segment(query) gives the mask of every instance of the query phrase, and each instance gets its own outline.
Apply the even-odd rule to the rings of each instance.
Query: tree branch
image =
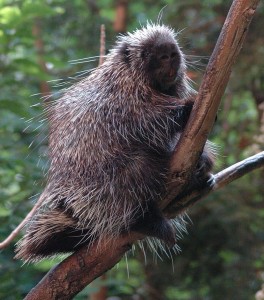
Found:
[[[18,226],[14,229],[6,239],[0,243],[0,250],[6,248],[14,239],[19,233],[22,229],[28,222],[32,217],[38,208],[40,207],[43,200],[43,199],[44,198],[40,197],[31,210]]]
[[[95,243],[88,249],[84,247],[74,253],[52,269],[46,275],[30,293],[26,296],[25,300],[54,299],[61,299],[66,300],[71,299],[88,284],[114,266],[131,247],[135,241],[144,237],[137,233],[131,233],[126,235],[120,236],[115,240],[109,241],[100,241],[100,243]]]
[[[234,0],[226,19],[214,50],[210,59],[196,100],[188,122],[186,127],[175,150],[171,164],[171,183],[168,189],[168,195],[162,203],[162,207],[166,207],[176,195],[182,191],[196,165],[201,154],[209,133],[214,124],[215,118],[221,99],[226,87],[231,72],[231,68],[235,61],[239,53],[246,35],[248,28],[256,9],[259,0]]]
[[[235,180],[256,169],[260,168],[264,166],[264,151],[263,151],[259,153],[233,165],[223,170],[215,175],[215,179],[216,183],[212,190],[212,191],[217,190]]]

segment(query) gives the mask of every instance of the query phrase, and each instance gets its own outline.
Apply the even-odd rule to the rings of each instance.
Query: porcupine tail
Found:
[[[50,257],[58,253],[67,253],[72,252],[80,248],[84,242],[82,237],[88,235],[88,229],[83,230],[76,228],[76,220],[69,216],[63,211],[58,209],[54,209],[41,214],[37,214],[30,223],[28,230],[22,240],[18,242],[16,251],[17,253],[15,257],[16,258],[22,259],[27,262],[32,261],[30,262],[38,261],[46,257]],[[85,238],[85,245],[90,242]]]

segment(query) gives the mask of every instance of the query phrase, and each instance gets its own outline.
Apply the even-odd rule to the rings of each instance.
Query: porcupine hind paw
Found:
[[[169,220],[165,218],[156,206],[157,205],[153,205],[153,207],[149,208],[150,209],[134,223],[131,227],[131,231],[136,231],[145,235],[148,236],[160,239],[161,240],[170,248],[172,248],[176,243],[176,233]]]
[[[149,235],[157,238],[163,241],[168,247],[169,248],[173,248],[174,245],[175,247],[176,241],[176,233],[171,224],[170,225],[170,221],[164,218],[163,218],[158,221],[154,223],[153,226],[149,232]]]

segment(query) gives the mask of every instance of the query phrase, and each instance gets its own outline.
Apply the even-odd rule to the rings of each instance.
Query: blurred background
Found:
[[[197,90],[204,71],[232,1],[222,0],[167,0],[128,1],[100,0],[0,0],[0,218],[0,240],[4,239],[22,220],[32,207],[45,183],[44,175],[47,169],[47,125],[42,114],[45,104],[42,97],[59,94],[65,83],[77,80],[97,65],[100,46],[100,26],[104,23],[106,30],[106,50],[111,49],[117,34],[136,29],[150,20],[155,22],[162,9],[162,22],[180,31],[179,42],[187,58],[189,75],[195,82],[194,86]],[[136,251],[134,255],[130,254],[104,276],[81,292],[75,299],[89,299],[96,300],[109,299],[160,300],[164,299],[191,300],[254,299],[264,280],[264,171],[258,170],[240,179],[205,199],[189,210],[190,221],[187,234],[178,242],[182,252],[172,257],[155,258],[151,253],[146,253],[147,261],[142,252]],[[230,81],[218,113],[218,118],[210,139],[220,146],[219,163],[215,171],[220,170],[263,149],[264,141],[264,6],[262,1],[251,24],[245,44],[233,70]],[[47,260],[34,265],[29,265],[13,259],[16,239],[12,244],[0,253],[0,299],[22,299],[28,292],[59,259]]]

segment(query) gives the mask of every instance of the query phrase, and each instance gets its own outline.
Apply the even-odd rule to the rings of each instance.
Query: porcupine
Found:
[[[168,175],[170,158],[179,136],[188,119],[195,97],[187,76],[185,58],[178,44],[175,31],[165,25],[149,24],[144,27],[126,35],[119,36],[115,45],[106,57],[104,63],[93,71],[89,76],[66,90],[60,99],[51,104],[48,110],[49,128],[49,146],[50,168],[48,173],[47,184],[41,196],[43,202],[41,207],[30,221],[25,235],[18,244],[16,257],[29,261],[35,261],[54,254],[71,252],[76,250],[85,244],[89,245],[98,239],[104,237],[115,237],[124,232],[136,231],[158,239],[171,247],[176,241],[176,234],[171,221],[165,218],[157,205],[166,192],[166,179]],[[206,145],[192,180],[198,186],[204,185],[210,176],[214,154]]]

